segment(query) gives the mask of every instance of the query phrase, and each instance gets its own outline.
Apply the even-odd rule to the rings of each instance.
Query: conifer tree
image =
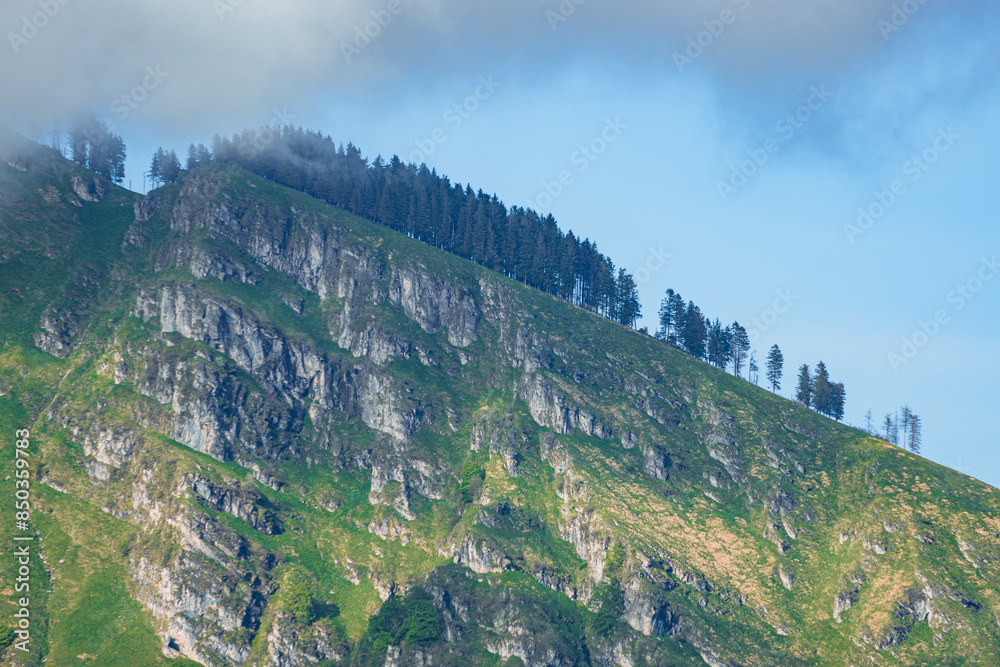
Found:
[[[784,358],[779,346],[776,344],[772,346],[767,359],[766,376],[771,385],[772,392],[776,392],[781,389],[781,381],[783,374],[783,368]]]
[[[154,188],[163,183],[162,174],[162,165],[164,157],[164,152],[161,146],[155,151],[152,157],[150,167],[148,174]]]
[[[912,415],[912,413],[908,405],[904,405],[901,409],[901,415],[900,419],[901,433],[902,436],[900,445],[905,449],[907,447],[907,443]]]
[[[707,349],[708,362],[723,370],[727,368],[731,358],[731,335],[729,327],[723,327],[717,317],[709,329]]]
[[[747,359],[747,354],[750,348],[750,343],[747,331],[736,321],[730,326],[731,336],[732,360],[735,377],[742,377],[742,370],[743,364]]]
[[[845,404],[846,400],[846,394],[844,384],[839,382],[831,384],[831,407],[830,416],[836,420],[841,421],[844,415]]]
[[[172,150],[163,154],[160,166],[162,180],[166,183],[176,183],[180,176],[181,168],[180,162],[175,151]]]
[[[72,159],[97,174],[119,184],[123,182],[125,173],[126,147],[122,138],[112,132],[109,125],[91,114],[77,118],[69,129],[70,148]]]
[[[705,342],[708,335],[708,329],[705,323],[705,317],[701,314],[701,310],[692,301],[688,301],[687,309],[684,315],[684,329],[681,333],[681,339],[688,354],[697,359],[705,359]]]
[[[806,407],[811,407],[812,403],[813,389],[813,382],[810,373],[809,365],[804,364],[799,368],[798,382],[796,394],[796,400]]]
[[[684,319],[684,325],[680,337],[686,352],[699,359],[705,358],[706,354],[707,327],[703,316],[700,310],[693,302],[689,300]]]
[[[354,144],[338,145],[328,136],[292,127],[246,130],[231,138],[214,136],[211,151],[198,145],[188,147],[187,165],[194,169],[215,162],[232,164],[347,210],[443,250],[468,259],[521,282],[633,327],[641,314],[635,281],[627,272],[624,277],[609,258],[599,252],[595,243],[561,231],[553,217],[520,207],[506,208],[497,197],[450,181],[424,165],[406,164],[395,155],[387,161],[377,158],[369,163]],[[676,293],[668,301],[672,303],[670,324],[661,331],[668,341],[677,344],[686,304]],[[157,174],[160,183],[173,181],[169,155],[162,156]]]
[[[748,369],[748,380],[755,385],[758,385],[759,375],[759,366],[756,360],[756,350],[754,350],[750,353]]]
[[[659,323],[660,326],[656,333],[656,337],[662,340],[666,341],[673,332],[674,318],[674,313],[672,305],[672,298],[675,293],[672,288],[668,288],[663,299],[661,301],[658,313]]]
[[[910,412],[909,431],[909,447],[912,452],[916,454],[920,454],[922,442],[922,427],[921,420],[919,416]]]
[[[892,414],[888,413],[884,415],[883,425],[884,439],[892,444],[896,444],[894,434],[896,431],[895,422]]]
[[[670,301],[669,307],[671,312],[672,324],[672,329],[667,336],[667,342],[676,346],[680,346],[680,332],[684,326],[684,320],[686,313],[685,302],[679,293],[675,293],[669,297]]]
[[[817,364],[813,381],[812,407],[818,412],[828,416],[832,414],[833,400],[833,394],[828,372],[824,362],[821,361]]]
[[[619,269],[617,283],[618,323],[634,328],[636,322],[641,316],[641,303],[638,296],[638,289],[633,277],[623,269]]]
[[[68,132],[69,138],[69,144],[71,159],[75,162],[81,165],[86,166],[88,158],[88,144],[84,119],[77,119],[70,127]]]

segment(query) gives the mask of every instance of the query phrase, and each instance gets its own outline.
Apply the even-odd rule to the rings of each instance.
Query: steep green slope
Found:
[[[120,190],[43,149],[21,143],[0,156],[0,314],[0,426],[13,451],[13,429],[31,428],[34,518],[44,559],[33,566],[40,592],[31,649],[55,664],[161,664],[175,659],[215,665],[385,664],[682,665],[1000,664],[1000,512],[998,491],[820,416],[609,321],[322,203],[223,164],[205,168],[144,198]],[[0,566],[8,602],[15,563]],[[0,538],[10,544],[13,520],[0,522]]]

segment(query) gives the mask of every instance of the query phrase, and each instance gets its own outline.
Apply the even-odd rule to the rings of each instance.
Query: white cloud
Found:
[[[168,74],[140,103],[143,120],[184,131],[205,130],[240,119],[257,124],[272,106],[296,106],[322,92],[355,95],[441,76],[470,67],[512,64],[528,76],[543,78],[581,56],[636,59],[636,70],[673,71],[673,55],[705,31],[718,30],[720,15],[732,18],[697,61],[707,74],[765,90],[782,76],[819,74],[848,67],[877,66],[881,51],[901,36],[894,33],[887,44],[878,26],[902,0],[716,0],[663,3],[646,0],[625,4],[611,0],[512,0],[471,4],[463,0],[301,0],[282,4],[253,0],[174,0],[168,3],[130,0],[7,0],[0,8],[0,90],[0,122],[45,126],[63,120],[76,109],[88,108],[115,121],[114,101],[141,86],[149,66]],[[985,4],[972,0],[947,6],[950,15],[972,14]],[[923,12],[944,11],[930,0],[905,0]]]

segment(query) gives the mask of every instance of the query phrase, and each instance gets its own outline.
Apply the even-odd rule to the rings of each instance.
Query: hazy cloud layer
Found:
[[[558,69],[581,58],[642,59],[640,70],[683,76],[691,69],[736,85],[767,91],[789,78],[817,77],[847,69],[879,67],[880,58],[918,21],[946,25],[957,20],[988,41],[997,21],[983,19],[989,5],[977,0],[945,4],[940,0],[696,0],[687,2],[592,0],[496,0],[472,3],[467,0],[304,0],[282,3],[259,0],[174,0],[168,3],[137,0],[7,0],[0,7],[0,88],[0,121],[43,128],[64,120],[76,109],[87,108],[114,122],[126,122],[140,111],[145,122],[167,124],[178,130],[208,129],[240,119],[265,123],[262,113],[276,105],[304,103],[319,93],[364,96],[400,86],[412,86],[473,67],[516,67],[522,76],[544,79]]]

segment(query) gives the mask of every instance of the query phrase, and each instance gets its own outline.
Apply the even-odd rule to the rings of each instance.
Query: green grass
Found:
[[[124,569],[116,559],[115,544],[121,542],[128,528],[104,514],[65,495],[40,486],[38,490],[40,505],[45,509],[36,514],[41,540],[52,574],[52,592],[47,605],[51,620],[48,632],[48,659],[56,665],[78,665],[127,664],[139,666],[163,665],[166,661],[159,653],[159,641],[151,629],[151,616],[128,594]],[[64,526],[60,519],[70,521]]]

